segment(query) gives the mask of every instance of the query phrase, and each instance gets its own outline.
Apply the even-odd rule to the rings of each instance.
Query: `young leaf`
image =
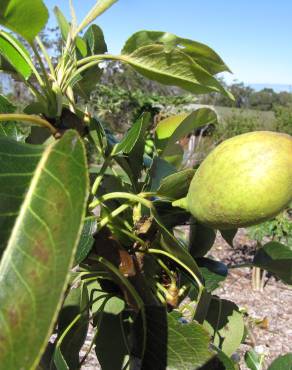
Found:
[[[148,113],[144,113],[134,124],[124,137],[121,142],[117,144],[114,150],[114,153],[117,154],[123,153],[126,154],[130,154],[131,152],[134,148],[139,139],[143,137],[148,126],[150,122],[150,114]]]
[[[137,48],[148,45],[155,44],[161,44],[172,49],[175,47],[183,51],[210,73],[213,75],[225,71],[230,71],[229,69],[217,53],[206,45],[195,41],[179,37],[170,33],[158,31],[149,31],[143,30],[135,33],[127,40],[121,53],[128,54],[134,52]]]
[[[36,35],[42,30],[46,23],[48,19],[49,14],[47,9],[42,0],[5,0],[1,2],[0,15],[0,24],[12,30],[19,34],[28,41],[32,42]]]
[[[99,54],[103,54],[107,52],[107,46],[105,42],[104,36],[101,28],[95,24],[92,24],[87,30],[84,35],[83,38],[87,45],[87,48],[91,55]]]
[[[149,172],[150,173],[151,183],[151,191],[158,189],[162,179],[176,172],[176,168],[163,159],[157,156],[158,157],[155,157],[152,163],[152,165]]]
[[[119,58],[121,61],[129,64],[139,73],[152,80],[155,80],[163,84],[179,86],[181,88],[194,93],[201,94],[212,92],[220,92],[229,97],[230,99],[232,96],[221,85],[216,79],[190,57],[181,50],[176,48],[170,52],[166,53],[163,45],[154,44],[141,47],[129,54],[122,54]]]
[[[1,261],[0,268],[1,283],[0,308],[0,329],[2,336],[0,342],[0,370],[11,370],[25,368],[29,369],[36,367],[44,350],[55,322],[68,277],[68,271],[72,264],[75,252],[80,235],[87,196],[88,179],[87,174],[85,150],[80,138],[74,131],[67,131],[61,139],[48,146],[38,164],[23,202]],[[17,296],[17,304],[14,303]]]
[[[274,274],[282,280],[288,284],[292,284],[292,248],[277,242],[269,242],[257,251],[253,261],[253,264]]]
[[[261,361],[261,357],[253,348],[245,353],[244,359],[247,366],[250,370],[262,370]]]
[[[0,31],[0,53],[12,67],[18,73],[25,79],[29,78],[32,72],[31,67],[24,56],[25,54],[30,59],[28,52],[21,43],[12,36],[8,34],[3,31]],[[20,49],[18,50],[16,49],[15,44]],[[18,51],[21,50],[22,54]],[[10,42],[12,40],[13,44]]]
[[[67,42],[66,41],[70,30],[70,25],[69,23],[62,12],[59,8],[60,7],[55,6],[54,8],[54,12],[59,28],[60,29],[63,41]]]
[[[186,196],[190,183],[194,175],[195,170],[191,169],[186,169],[170,175],[162,179],[161,183],[157,190],[157,194],[161,196],[169,198],[173,200],[182,198]]]

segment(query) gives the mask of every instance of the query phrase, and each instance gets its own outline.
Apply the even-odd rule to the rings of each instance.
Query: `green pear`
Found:
[[[204,160],[192,179],[186,200],[187,206],[191,214],[200,222],[213,228],[228,229],[248,226],[260,223],[273,217],[286,207],[292,201],[292,137],[285,134],[266,131],[258,131],[237,136],[225,141],[215,148]]]

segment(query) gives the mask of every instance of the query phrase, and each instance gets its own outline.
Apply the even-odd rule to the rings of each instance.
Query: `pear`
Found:
[[[221,143],[210,153],[202,163],[192,179],[186,199],[186,205],[191,214],[200,222],[213,228],[223,229],[231,229],[258,224],[275,216],[291,202],[292,198],[292,137],[285,134],[266,131],[257,131],[236,136]]]

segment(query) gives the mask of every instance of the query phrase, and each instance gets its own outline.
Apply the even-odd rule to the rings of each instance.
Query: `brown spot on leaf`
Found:
[[[33,246],[32,254],[36,259],[45,264],[46,263],[49,261],[50,254],[48,250],[46,245],[43,240],[39,239],[40,240],[36,240]]]
[[[10,324],[12,328],[14,328],[18,326],[20,321],[19,319],[19,315],[17,311],[14,307],[11,307],[8,311],[8,319]]]

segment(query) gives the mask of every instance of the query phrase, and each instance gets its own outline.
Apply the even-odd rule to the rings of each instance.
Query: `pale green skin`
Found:
[[[203,162],[195,174],[190,186],[187,197],[187,206],[190,212],[200,222],[214,228],[223,229],[230,229],[258,224],[275,216],[291,202],[292,198],[292,137],[288,135],[266,131],[258,131],[237,136],[225,141],[213,150]]]

